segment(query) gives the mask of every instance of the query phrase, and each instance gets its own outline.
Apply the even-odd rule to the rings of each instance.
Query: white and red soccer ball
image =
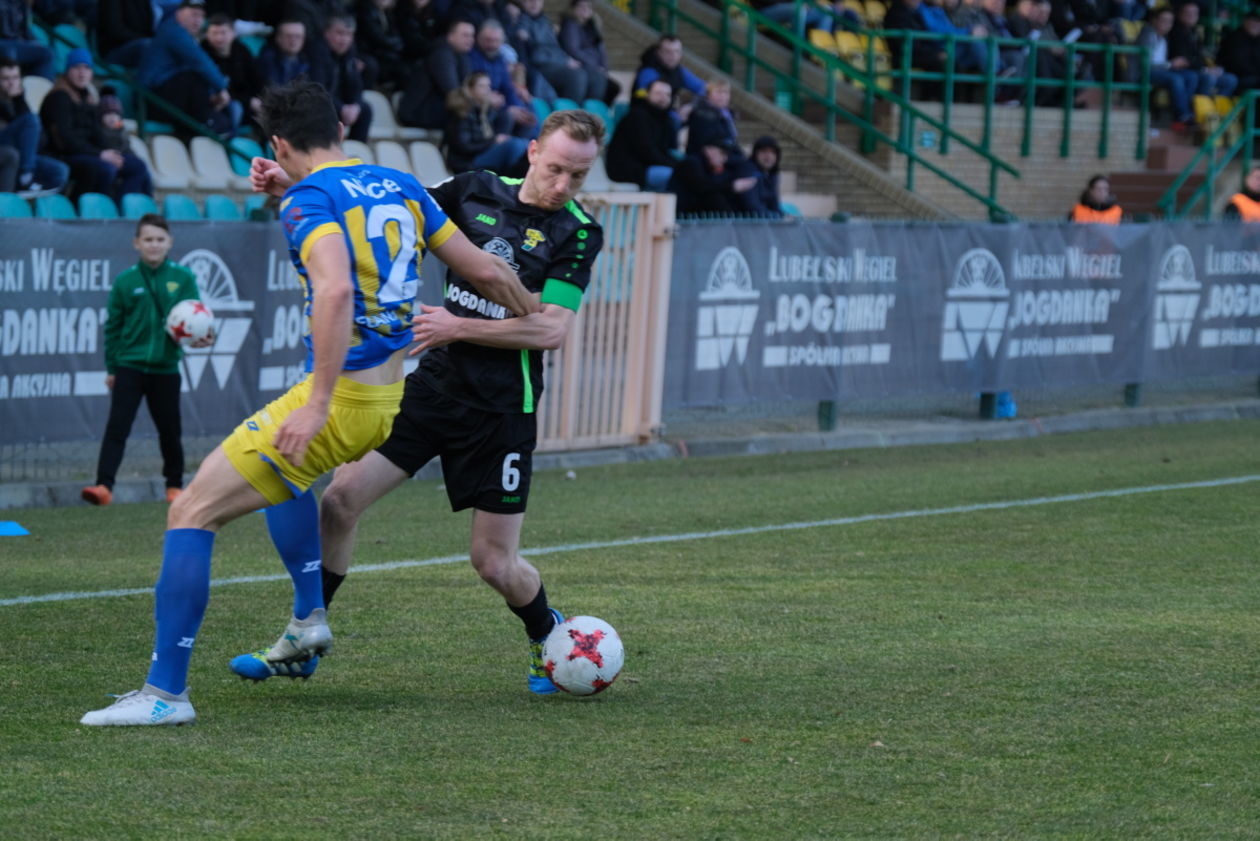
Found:
[[[614,682],[621,671],[624,663],[624,649],[618,633],[606,622],[593,616],[573,616],[556,625],[543,643],[543,661],[548,676],[557,687],[570,694],[582,696],[598,694]]]
[[[188,299],[176,303],[167,315],[166,330],[175,342],[186,345],[202,341],[213,335],[214,323],[214,315],[204,303],[198,300]]]

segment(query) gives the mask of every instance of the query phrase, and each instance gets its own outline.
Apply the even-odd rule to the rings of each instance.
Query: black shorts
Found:
[[[426,386],[413,376],[407,378],[403,397],[389,437],[377,451],[409,475],[413,475],[436,456],[440,456],[447,494],[454,512],[471,507],[494,513],[512,514],[525,512],[532,471],[532,454],[536,445],[537,427],[535,414],[489,412],[462,404]]]

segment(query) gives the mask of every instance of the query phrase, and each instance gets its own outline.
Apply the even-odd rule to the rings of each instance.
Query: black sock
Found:
[[[524,622],[527,635],[530,640],[539,640],[545,638],[550,632],[555,624],[554,616],[549,609],[545,589],[540,583],[538,593],[528,604],[519,607],[508,604],[509,609]]]
[[[327,568],[321,566],[321,575],[324,607],[328,608],[337,590],[345,579],[347,575],[343,575],[332,572]]]

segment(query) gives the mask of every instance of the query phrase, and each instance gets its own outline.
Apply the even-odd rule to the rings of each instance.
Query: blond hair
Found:
[[[555,111],[548,115],[541,126],[537,140],[541,144],[547,136],[557,131],[562,131],[573,140],[580,142],[595,141],[596,145],[602,148],[605,136],[605,125],[600,117],[584,110],[575,109]]]

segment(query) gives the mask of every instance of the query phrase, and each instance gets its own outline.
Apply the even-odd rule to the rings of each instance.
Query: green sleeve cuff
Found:
[[[545,304],[552,304],[566,308],[575,312],[579,310],[582,297],[582,289],[571,283],[553,278],[546,279],[540,301]]]

